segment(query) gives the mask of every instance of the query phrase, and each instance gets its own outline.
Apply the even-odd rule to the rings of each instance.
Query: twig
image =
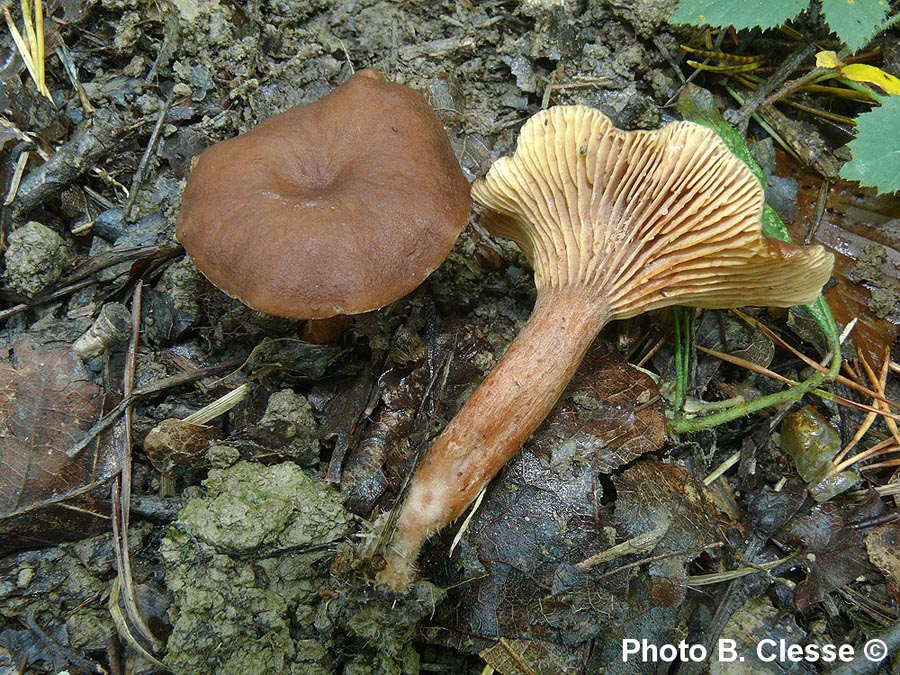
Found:
[[[134,175],[127,199],[123,208],[125,220],[131,222],[131,214],[136,197],[145,176],[150,159],[156,147],[160,133],[166,118],[167,113],[172,101],[171,93],[165,100],[160,111],[146,148],[138,167]]]
[[[793,400],[799,400],[803,396],[796,390],[802,387],[802,394],[813,393],[821,398],[832,401],[867,412],[874,412],[900,421],[900,414],[889,412],[850,400],[838,395],[817,388],[821,381],[816,384],[810,384],[814,378],[824,377],[824,373],[818,372],[802,382],[797,382],[739,357],[698,346],[698,350],[731,364],[768,377],[793,388],[763,397],[774,402],[770,405],[775,405]],[[757,405],[761,398],[744,404],[749,407],[753,406],[752,412],[758,410]]]
[[[888,438],[872,447],[844,460],[839,463],[833,460],[833,466],[829,470],[826,477],[830,476],[834,476],[849,468],[853,465],[867,459],[900,451],[900,446],[896,445],[892,438]],[[893,465],[893,462],[882,462],[879,466],[885,465],[889,466]],[[873,464],[865,468],[876,468]]]
[[[887,404],[873,396],[873,406],[876,410],[870,411],[859,427],[851,440],[832,461],[836,468],[842,466],[842,461],[865,435],[877,417],[881,414],[896,443],[900,447],[900,435],[895,421],[883,413],[889,412]],[[875,391],[883,398],[885,391],[889,367],[889,349],[885,355],[885,359],[880,375],[876,375],[861,352],[858,359]],[[885,454],[890,451],[885,449],[891,444],[881,443],[866,451],[859,453],[847,461],[851,465],[861,459],[877,455],[876,448],[881,448]],[[831,474],[834,475],[840,471],[832,470]]]
[[[757,572],[767,572],[789,561],[795,557],[798,553],[794,553],[784,558],[764,563],[757,564],[723,572],[689,576],[687,579],[687,585],[692,588],[726,582],[741,578]]]
[[[31,172],[21,183],[17,197],[13,205],[13,217],[17,219],[25,216],[42,202],[56,195],[94,166],[99,159],[112,153],[119,140],[134,127],[126,125],[121,117],[110,109],[98,109],[91,119],[90,123],[72,136],[71,140],[63,146],[42,165]]]
[[[759,105],[761,107],[769,106],[783,98],[810,84],[813,84],[823,79],[827,79],[832,76],[832,70],[823,68],[815,68],[800,77],[785,83],[781,88],[766,97]]]
[[[184,418],[183,421],[190,424],[199,425],[204,425],[219,416],[231,410],[242,401],[245,399],[249,391],[249,384],[245,383]]]
[[[162,645],[154,636],[144,621],[137,606],[131,569],[128,531],[130,516],[131,476],[132,418],[132,405],[125,407],[125,444],[122,466],[119,475],[113,484],[112,504],[113,508],[113,528],[119,585],[124,592],[124,602],[127,616],[145,639],[149,641],[155,651],[161,651]],[[132,296],[132,333],[126,357],[123,391],[127,398],[133,393],[136,367],[136,359],[140,336],[141,303],[143,282],[138,281]]]
[[[725,543],[721,541],[717,541],[703,546],[696,550],[687,550],[679,552],[668,552],[645,558],[629,563],[623,565],[603,573],[597,577],[598,580],[609,577],[636,567],[640,567],[661,560],[674,558],[680,555],[699,555],[701,552],[724,547]]]
[[[708,487],[720,477],[740,460],[740,451],[736,451],[724,461],[712,472],[704,479],[703,484]]]
[[[73,649],[65,645],[50,637],[37,623],[35,616],[35,610],[32,608],[27,611],[25,619],[25,624],[43,647],[47,651],[57,656],[61,656],[72,665],[74,665],[83,672],[97,672],[98,664],[92,662],[85,659]]]
[[[472,519],[478,510],[485,495],[488,487],[484,486],[470,508],[467,516],[455,535],[448,551],[448,558],[452,555],[468,528]]]
[[[83,86],[78,76],[77,69],[71,55],[61,37],[58,35],[57,40],[59,43],[55,51],[72,85],[75,89],[79,97],[83,111],[89,115],[95,112],[95,108],[91,103]]]
[[[814,53],[816,48],[814,44],[804,44],[787,57],[772,76],[765,82],[761,84],[743,104],[739,111],[730,115],[726,114],[726,118],[735,126],[742,137],[746,135],[747,126],[750,119],[765,102],[771,93],[777,88],[781,86],[790,75],[805,60]]]
[[[759,330],[767,337],[789,351],[795,356],[803,361],[808,366],[823,373],[828,371],[822,364],[816,362],[793,347],[760,321],[734,308],[733,313],[750,325]],[[900,405],[887,399],[881,394],[860,384],[854,380],[838,374],[836,381],[849,387],[866,396],[880,401],[890,406],[900,409]],[[846,338],[850,328],[855,324],[855,318],[846,328],[840,339],[842,343]],[[843,363],[845,367],[849,364]]]
[[[76,456],[89,445],[96,436],[105,431],[115,423],[129,405],[165,390],[194,382],[219,373],[231,371],[243,364],[245,360],[239,359],[234,359],[221,364],[189,373],[181,373],[164,378],[144,387],[136,389],[89,429],[84,436],[66,451],[67,456],[71,458]]]
[[[115,249],[94,257],[80,265],[65,278],[59,282],[59,288],[47,292],[43,292],[28,301],[0,311],[0,322],[4,321],[14,315],[60,298],[75,292],[97,282],[91,276],[101,270],[117,264],[153,255],[164,249],[157,246],[146,246]],[[179,251],[181,247],[172,247],[171,252]]]
[[[117,632],[132,649],[163,672],[170,672],[166,665],[153,656],[141,643],[137,641],[131,633],[125,618],[122,614],[120,604],[120,591],[118,578],[113,580],[108,605],[109,611]]]
[[[10,317],[23,311],[26,311],[44,303],[52,301],[70,294],[96,283],[92,280],[88,279],[61,288],[47,295],[43,295],[26,303],[20,303],[4,310],[0,311],[0,322],[4,321]]]
[[[4,200],[3,205],[7,206],[11,205],[16,196],[28,160],[31,153],[27,150],[23,150],[17,159],[16,163],[16,167],[12,176],[6,198]]]
[[[623,556],[643,553],[653,550],[668,530],[668,525],[658,527],[646,533],[634,537],[590,557],[577,564],[576,568],[583,572],[588,571],[597,565],[609,562]]]

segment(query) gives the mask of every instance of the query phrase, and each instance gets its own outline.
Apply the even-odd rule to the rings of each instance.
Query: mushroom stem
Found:
[[[429,536],[459,516],[545,419],[559,399],[596,336],[610,317],[604,300],[582,285],[540,290],[532,315],[496,367],[470,397],[434,443],[414,473],[399,515],[391,547],[385,556],[387,565],[378,575],[380,583],[399,590],[407,587],[420,548]]]
[[[312,344],[323,345],[338,342],[346,333],[349,329],[352,323],[352,317],[347,315],[338,315],[332,317],[320,319],[310,319],[306,321],[302,331],[302,339],[307,342]]]

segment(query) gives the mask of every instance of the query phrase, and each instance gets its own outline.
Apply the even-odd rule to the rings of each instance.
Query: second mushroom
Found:
[[[276,316],[307,320],[303,339],[316,343],[337,340],[349,324],[348,316],[378,309],[413,291],[444,261],[467,222],[471,206],[468,183],[461,170],[442,123],[419,92],[385,80],[379,72],[365,68],[322,99],[268,118],[246,134],[214,144],[200,156],[188,180],[176,229],[177,237],[202,273],[218,288],[257,310]]]
[[[533,264],[538,297],[531,317],[498,364],[436,440],[412,477],[378,581],[397,590],[408,586],[420,548],[429,536],[456,518],[515,453],[552,410],[597,334],[609,320],[628,318],[648,310],[676,304],[705,308],[727,308],[747,305],[784,307],[813,301],[830,275],[833,257],[818,246],[799,247],[764,238],[760,218],[764,202],[763,188],[749,170],[710,130],[689,122],[672,123],[656,131],[620,131],[600,111],[578,105],[554,107],[536,114],[522,127],[515,155],[497,160],[486,176],[473,185],[472,196],[485,210],[482,222],[493,234],[514,240]]]

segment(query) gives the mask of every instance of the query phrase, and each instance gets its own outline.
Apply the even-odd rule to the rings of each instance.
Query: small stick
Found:
[[[136,402],[161,391],[191,383],[209,376],[232,370],[245,362],[239,358],[224,363],[190,373],[181,373],[164,378],[144,387],[135,390],[89,429],[84,437],[71,446],[66,452],[67,456],[71,458],[76,456],[90,444],[92,440],[112,426],[123,413],[126,407]]]
[[[158,114],[158,117],[147,146],[135,173],[123,211],[126,221],[131,221],[131,214],[137,194],[144,179],[151,156],[155,149],[169,108],[173,97],[171,95],[165,99],[161,109]]]
[[[805,60],[814,53],[816,48],[815,44],[804,44],[787,57],[778,69],[767,81],[760,85],[743,104],[740,110],[731,115],[729,120],[737,129],[741,136],[745,136],[749,120],[760,107],[765,105],[766,100],[774,90],[782,85],[794,70]],[[730,116],[726,113],[726,117]]]
[[[704,485],[709,486],[720,477],[740,460],[740,451],[736,451],[724,461],[711,473],[703,481]]]
[[[47,295],[32,300],[26,303],[20,303],[4,310],[0,311],[0,322],[4,321],[10,317],[23,311],[26,311],[41,304],[54,300],[92,285],[95,283],[93,279],[87,279],[61,288]]]
[[[75,89],[79,97],[83,111],[87,114],[92,114],[96,109],[91,103],[83,86],[78,76],[77,69],[71,55],[61,37],[58,37],[59,46],[56,47],[55,52],[60,60],[69,79],[72,85]]]
[[[623,556],[644,553],[652,550],[665,534],[668,528],[661,526],[646,533],[634,537],[592,556],[577,564],[576,568],[582,572],[586,572],[600,564],[609,562]]]
[[[14,173],[10,182],[10,186],[6,197],[3,203],[4,206],[9,206],[15,198],[28,160],[30,156],[29,150],[24,150],[19,156],[16,162],[16,166]]]
[[[118,580],[124,592],[125,609],[129,618],[144,637],[153,644],[155,650],[159,651],[162,646],[155,638],[141,616],[134,593],[128,541],[128,531],[130,516],[132,424],[132,408],[129,404],[125,409],[125,433],[123,462],[120,473],[113,485],[112,499],[113,505],[113,530],[117,562]],[[136,368],[136,358],[140,335],[141,304],[143,281],[138,281],[132,296],[132,332],[126,359],[123,388],[126,398],[133,394]]]
[[[246,397],[249,390],[249,385],[244,383],[233,390],[184,418],[183,421],[190,424],[203,425],[232,409]]]
[[[687,585],[692,588],[721,583],[744,577],[757,572],[767,572],[789,561],[798,554],[794,553],[784,558],[749,566],[723,572],[689,576],[687,579]]]
[[[108,109],[100,109],[95,112],[90,123],[77,132],[42,165],[34,170],[23,180],[13,207],[13,217],[17,219],[22,218],[42,202],[59,193],[84,173],[88,171],[103,157],[111,153],[118,142],[130,129],[118,114]]]

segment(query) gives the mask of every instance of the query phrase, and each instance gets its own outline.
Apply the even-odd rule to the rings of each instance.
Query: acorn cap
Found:
[[[203,274],[224,292],[265,313],[297,319],[317,319],[378,309],[415,289],[446,257],[466,223],[471,204],[468,187],[442,125],[420,93],[386,81],[378,72],[369,69],[359,72],[324,98],[272,117],[245,134],[213,145],[200,156],[189,177],[175,234]]]
[[[796,246],[765,238],[762,234],[763,188],[744,163],[733,155],[713,131],[691,122],[671,123],[655,131],[624,131],[614,128],[603,112],[584,106],[556,106],[535,115],[523,126],[514,156],[499,159],[471,189],[474,200],[488,209],[481,222],[493,233],[514,240],[532,261],[538,290],[580,283],[606,299],[611,319],[626,318],[654,308],[676,304],[708,308],[745,306],[789,306],[814,301],[831,274],[833,257],[819,246]]]

